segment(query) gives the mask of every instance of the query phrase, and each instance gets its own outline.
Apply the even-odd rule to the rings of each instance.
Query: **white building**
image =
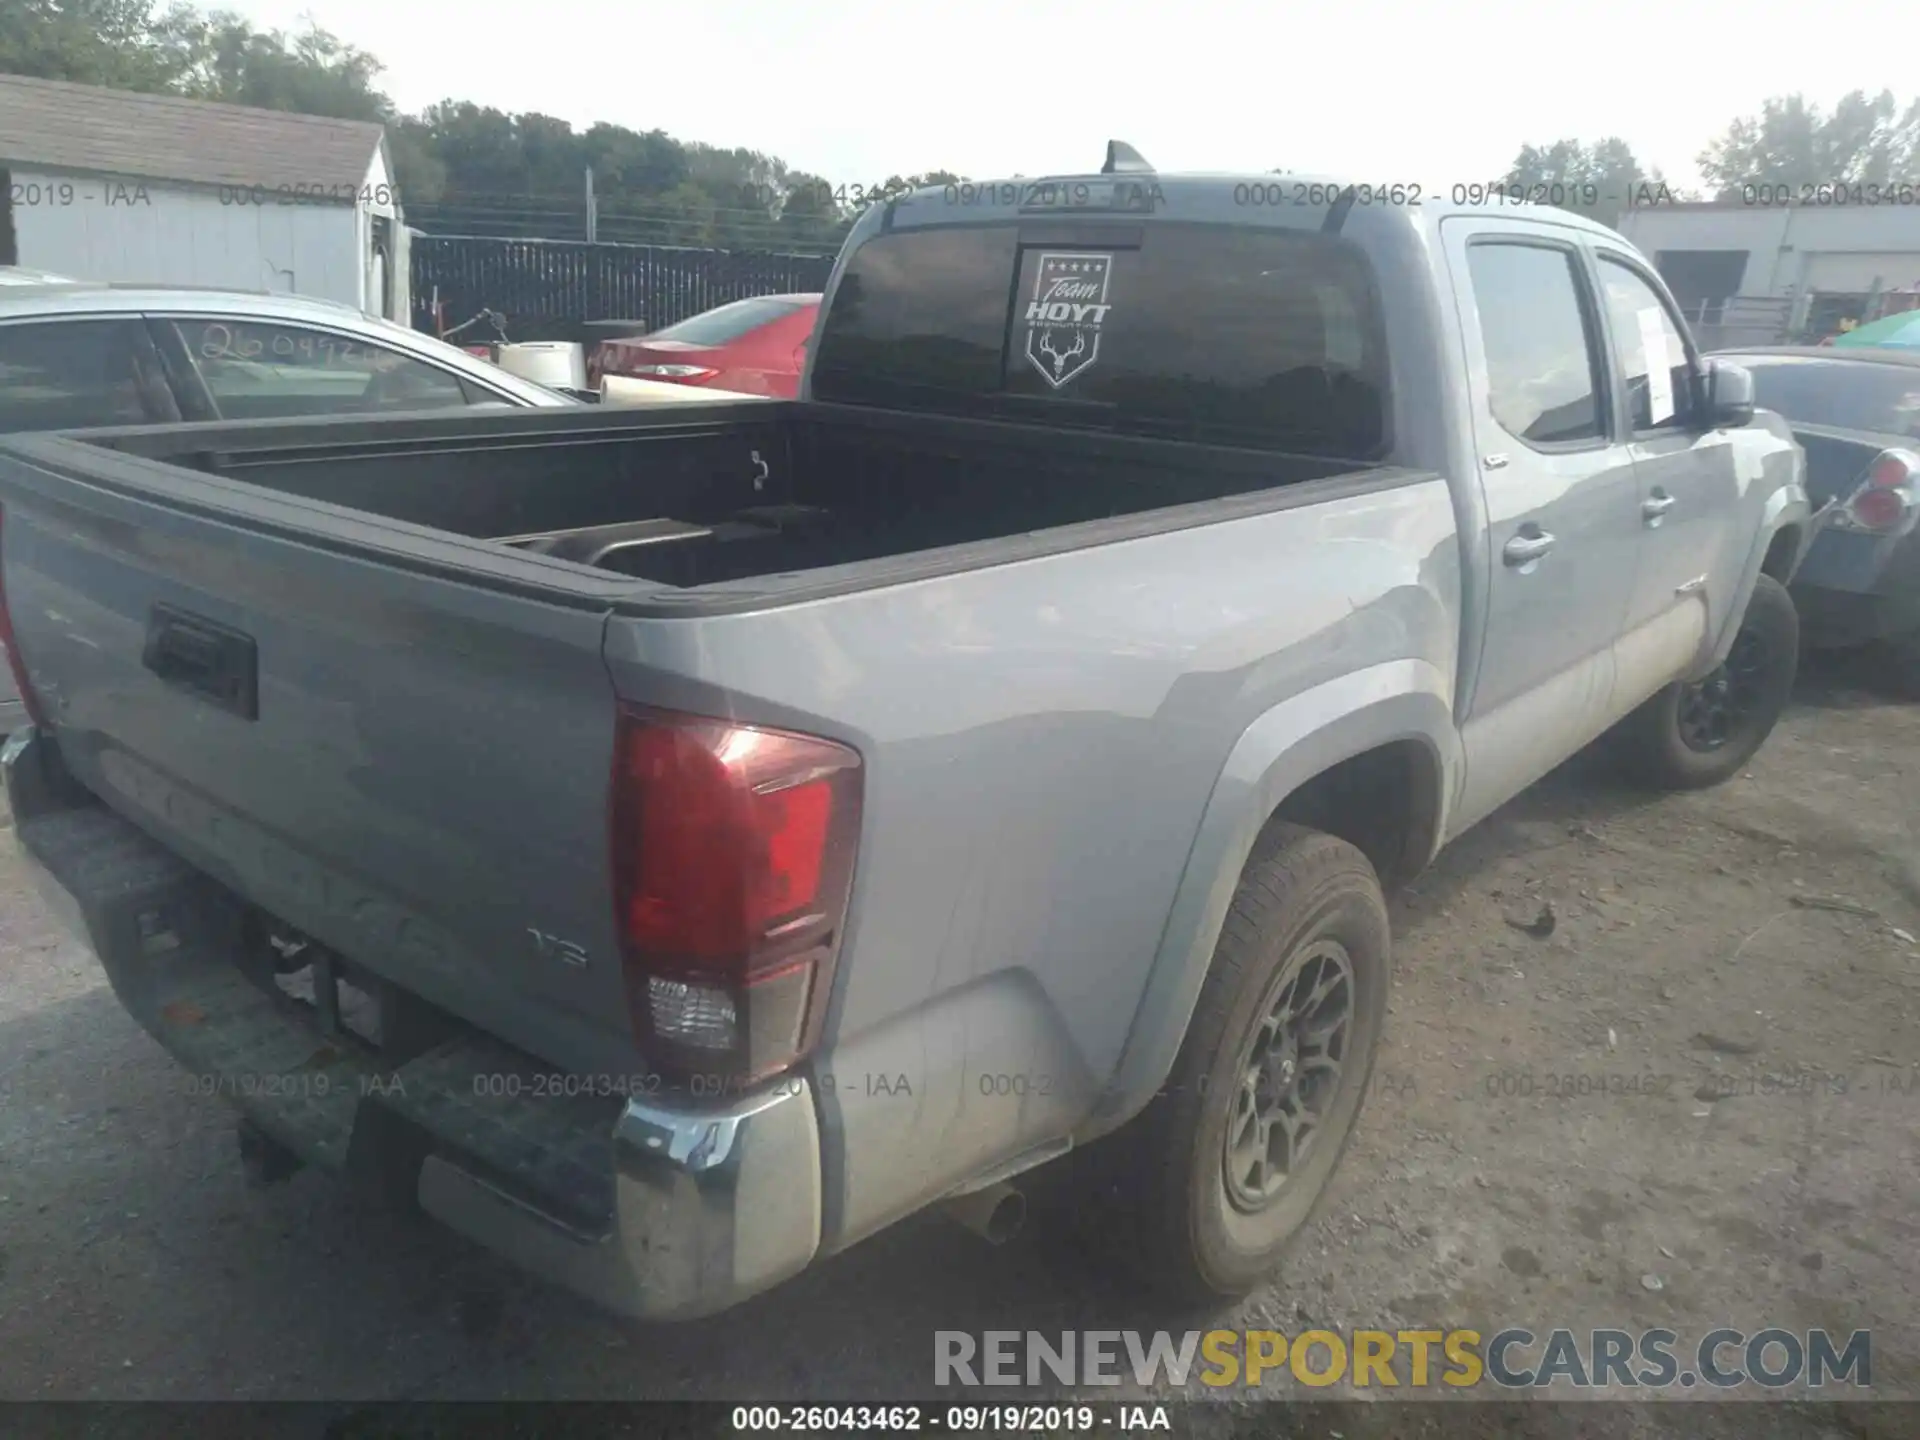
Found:
[[[1787,334],[1809,329],[1829,334],[1842,318],[1863,318],[1865,309],[1892,293],[1920,290],[1920,204],[1752,204],[1715,202],[1670,204],[1629,209],[1616,222],[1621,232],[1652,258],[1689,318],[1704,322],[1704,328],[1761,328],[1776,322]],[[1724,337],[1731,343],[1754,343],[1757,338]]]
[[[0,261],[90,280],[260,290],[331,299],[407,324],[409,317],[407,236],[382,126],[13,76],[0,76],[0,164],[7,172],[0,222]]]

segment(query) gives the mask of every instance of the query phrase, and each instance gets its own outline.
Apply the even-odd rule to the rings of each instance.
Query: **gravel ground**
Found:
[[[58,932],[9,850],[0,861],[0,1398],[381,1400],[912,1397],[929,1391],[934,1330],[1238,1327],[1672,1327],[1686,1344],[1713,1327],[1872,1330],[1875,1395],[1920,1398],[1920,1218],[1913,1205],[1920,1112],[1920,841],[1912,822],[1920,797],[1920,709],[1876,699],[1830,669],[1803,681],[1798,703],[1746,775],[1711,793],[1650,799],[1616,790],[1591,761],[1567,766],[1466,837],[1396,902],[1397,970],[1389,1031],[1373,1094],[1329,1206],[1275,1282],[1243,1305],[1202,1317],[1156,1313],[1046,1218],[998,1250],[937,1219],[910,1221],[729,1316],[673,1329],[624,1324],[526,1279],[421,1220],[376,1209],[312,1173],[262,1192],[243,1185],[228,1113],[186,1090],[177,1068],[122,1013],[88,954]],[[1920,1434],[1920,1412],[1668,1404],[1519,1405],[1475,1412],[1472,1433],[1831,1437]],[[1456,1406],[1437,1404],[1263,1417],[1260,1433],[1435,1434]],[[1240,1417],[1224,1402],[1178,1416],[1180,1428],[1219,1428]],[[1520,928],[1551,906],[1551,935]]]

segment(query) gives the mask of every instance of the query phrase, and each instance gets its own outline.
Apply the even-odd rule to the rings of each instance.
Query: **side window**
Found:
[[[1611,324],[1630,403],[1633,430],[1690,429],[1695,419],[1694,373],[1686,342],[1658,293],[1632,268],[1602,253],[1599,267]]]
[[[1512,242],[1472,243],[1467,252],[1472,289],[1482,333],[1493,417],[1512,436],[1535,445],[1590,441],[1607,435],[1599,375],[1599,346],[1582,303],[1575,256],[1565,250]]]
[[[306,417],[430,409],[466,405],[469,399],[458,376],[392,349],[362,339],[286,323],[235,318],[191,318],[171,321],[223,419]]]
[[[0,326],[0,432],[150,423],[178,418],[147,334],[138,316],[124,319],[77,320]]]

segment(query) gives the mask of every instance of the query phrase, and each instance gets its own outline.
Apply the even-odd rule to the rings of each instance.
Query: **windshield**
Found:
[[[1351,458],[1377,458],[1387,447],[1387,369],[1381,312],[1370,264],[1355,244],[1333,236],[1268,228],[1170,225],[1080,229],[1073,243],[1025,243],[1015,227],[955,227],[877,236],[850,259],[819,333],[813,392],[818,399],[970,414],[993,413],[1065,426],[1088,427]]]
[[[752,330],[795,313],[810,302],[786,297],[755,297],[724,305],[666,327],[647,336],[650,340],[668,340],[708,346],[716,346],[730,343]]]
[[[1791,422],[1920,438],[1920,366],[1805,358],[1765,359],[1732,357],[1753,373],[1757,405],[1777,412]]]

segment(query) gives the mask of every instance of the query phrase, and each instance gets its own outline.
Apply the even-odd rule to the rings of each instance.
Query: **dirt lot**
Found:
[[[1275,1284],[1238,1309],[1203,1317],[1156,1314],[1044,1224],[997,1251],[937,1219],[906,1225],[728,1317],[673,1330],[624,1325],[530,1282],[423,1222],[369,1208],[312,1174],[262,1193],[243,1186],[228,1115],[187,1092],[174,1066],[122,1014],[88,956],[58,933],[9,855],[0,864],[0,1397],[455,1399],[912,1397],[929,1390],[934,1330],[1245,1326],[1672,1327],[1687,1345],[1713,1327],[1872,1330],[1874,1393],[1920,1398],[1920,1221],[1913,1204],[1920,1126],[1920,769],[1920,710],[1876,699],[1831,670],[1803,681],[1800,701],[1745,777],[1708,794],[1652,799],[1619,792],[1588,762],[1555,775],[1461,842],[1396,905],[1399,945],[1392,1019],[1375,1091],[1325,1217]],[[1906,1418],[1672,1405],[1588,1412],[1582,1434],[1911,1434]],[[1506,1434],[1574,1434],[1568,1410],[1509,1419]],[[1411,1433],[1442,1407],[1398,1412],[1390,1433]],[[1550,936],[1521,930],[1545,902],[1554,912]],[[1345,1436],[1390,1432],[1361,1415]]]

